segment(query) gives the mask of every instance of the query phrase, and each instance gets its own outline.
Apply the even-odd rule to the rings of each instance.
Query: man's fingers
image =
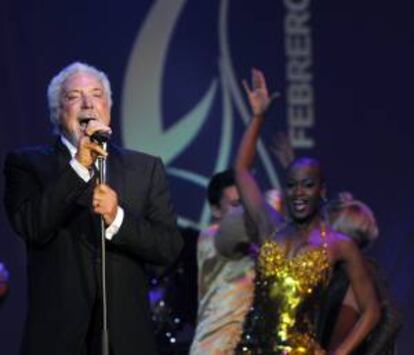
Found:
[[[106,184],[100,183],[95,187],[95,191],[104,193],[107,192],[112,191],[112,189]]]
[[[106,150],[101,146],[100,145],[89,140],[89,141],[84,143],[83,146],[83,148],[88,149],[93,153],[97,155],[98,156],[106,157],[108,154]]]
[[[110,134],[112,133],[112,131],[110,127],[104,124],[98,120],[90,120],[87,125],[84,131],[86,135],[90,137],[91,136],[96,132],[98,131],[103,132]]]
[[[107,185],[105,184],[99,184],[94,188],[93,195],[93,200],[101,201],[106,198],[117,199],[117,195],[116,192]]]

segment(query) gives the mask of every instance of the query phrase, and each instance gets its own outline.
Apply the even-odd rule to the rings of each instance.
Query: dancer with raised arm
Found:
[[[238,153],[235,166],[236,181],[243,204],[258,231],[261,246],[258,258],[255,298],[252,310],[246,319],[243,336],[236,352],[242,354],[326,354],[316,337],[316,320],[321,294],[326,288],[334,265],[340,262],[344,264],[361,311],[360,318],[344,341],[334,350],[334,354],[349,354],[368,334],[378,321],[380,312],[372,281],[358,248],[348,237],[331,229],[322,218],[322,201],[327,191],[320,163],[314,158],[301,158],[296,160],[288,167],[285,191],[285,202],[289,213],[288,220],[284,225],[275,225],[256,181],[250,170],[255,154],[256,143],[267,112],[272,100],[268,92],[263,74],[255,68],[252,72],[252,89],[244,83],[252,110],[253,117],[244,135]]]

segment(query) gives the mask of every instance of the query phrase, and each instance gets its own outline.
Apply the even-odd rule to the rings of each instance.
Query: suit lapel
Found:
[[[63,170],[68,168],[69,163],[71,159],[71,155],[67,147],[64,145],[59,137],[55,144],[55,150],[57,158],[57,168],[59,172],[63,171]],[[88,185],[78,198],[77,201],[78,204],[89,208],[91,207],[92,199],[93,187],[95,186],[95,182],[96,176],[88,184]]]
[[[54,149],[56,153],[58,169],[59,173],[60,172],[67,167],[68,164],[71,159],[71,157],[70,153],[68,149],[62,142],[59,136],[55,143],[54,148]]]
[[[122,156],[119,148],[113,145],[109,145],[108,152],[109,152],[107,160],[107,184],[117,192],[119,201],[123,200],[124,192],[124,181],[122,173],[124,171],[123,167]],[[54,145],[54,149],[56,153],[56,163],[55,167],[60,172],[66,169],[71,159],[70,153],[67,147],[62,143],[60,138],[58,138]],[[93,188],[95,185],[95,181],[97,177],[97,172],[92,181],[88,184],[88,188],[81,194],[77,201],[80,205],[90,207],[92,198]]]
[[[107,183],[111,188],[117,192],[118,198],[119,201],[123,200],[124,192],[125,194],[124,187],[124,183],[123,172],[125,171],[123,168],[123,163],[121,154],[118,148],[110,144],[108,152],[109,152],[107,160]]]

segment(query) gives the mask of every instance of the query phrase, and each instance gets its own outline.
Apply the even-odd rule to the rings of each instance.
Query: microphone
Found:
[[[101,131],[96,131],[89,137],[92,141],[101,145],[108,142],[110,138],[110,134],[109,132]],[[81,128],[85,129],[89,122],[93,120],[96,120],[96,118],[90,117],[84,117],[79,120],[79,121]]]
[[[102,131],[95,131],[90,137],[91,140],[101,145],[108,142],[110,138],[110,133]]]

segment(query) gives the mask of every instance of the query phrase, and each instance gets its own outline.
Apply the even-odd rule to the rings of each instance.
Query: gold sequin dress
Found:
[[[328,280],[331,273],[331,268],[327,255],[326,234],[323,230],[321,234],[323,242],[322,246],[308,250],[292,258],[287,258],[283,248],[273,240],[266,241],[261,248],[257,264],[257,274],[255,300],[245,323],[243,335],[236,351],[237,354],[288,354],[293,355],[306,354],[311,355],[320,347],[315,339],[315,325],[320,295],[327,286]]]

